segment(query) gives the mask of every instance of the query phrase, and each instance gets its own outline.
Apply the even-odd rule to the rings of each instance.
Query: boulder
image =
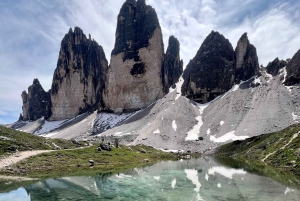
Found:
[[[101,148],[101,150],[111,151],[111,149],[110,145],[102,143],[101,142],[99,147]]]

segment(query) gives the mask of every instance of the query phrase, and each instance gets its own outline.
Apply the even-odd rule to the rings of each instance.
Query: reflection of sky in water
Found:
[[[14,191],[12,191],[9,193],[1,194],[0,192],[0,201],[30,201],[30,197],[27,193],[25,189],[21,188],[18,189]]]
[[[113,175],[104,175],[96,177],[65,177],[57,179],[50,179],[25,187],[26,191],[22,189],[5,194],[0,194],[0,200],[16,200],[17,195],[25,198],[21,200],[30,200],[27,193],[31,195],[31,201],[50,200],[117,200],[160,200],[165,201],[170,200],[174,201],[195,200],[237,200],[241,201],[246,200],[266,201],[270,200],[274,201],[281,200],[300,200],[300,194],[299,190],[291,188],[274,181],[269,178],[249,173],[242,169],[237,169],[226,167],[218,163],[212,157],[179,161],[172,161],[161,162],[149,167],[141,168],[135,168],[119,174]]]

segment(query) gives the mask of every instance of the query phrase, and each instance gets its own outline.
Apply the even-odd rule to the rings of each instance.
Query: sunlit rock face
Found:
[[[164,59],[162,74],[162,80],[164,87],[164,93],[168,93],[170,87],[175,88],[175,83],[177,83],[183,71],[183,60],[180,60],[180,44],[178,40],[174,36],[170,36],[169,38],[169,42],[168,46]]]
[[[28,87],[28,95],[26,91],[23,91],[21,95],[23,104],[22,109],[23,114],[20,118],[20,120],[31,120],[33,121],[38,119],[42,117],[49,118],[51,114],[51,103],[50,94],[49,92],[45,92],[38,79],[34,79],[32,85]]]
[[[61,47],[58,60],[57,67],[54,72],[51,90],[52,112],[51,120],[60,120],[73,117],[81,113],[97,109],[105,108],[102,96],[103,91],[105,87],[105,82],[108,64],[102,47],[89,37],[88,39],[80,28],[76,27],[73,32],[71,28],[67,34],[66,34],[61,43]]]
[[[285,83],[287,85],[292,85],[296,84],[300,82],[300,50],[298,50],[287,65],[286,69],[287,73],[287,77]]]
[[[127,0],[123,5],[118,16],[115,46],[112,52],[110,65],[108,70],[107,89],[106,87],[105,104],[110,110],[129,111],[138,109],[147,106],[164,95],[162,82],[161,78],[162,74],[161,70],[163,62],[164,50],[162,35],[159,23],[155,10],[150,6],[145,4],[145,0]]]
[[[276,76],[281,68],[285,67],[287,64],[287,62],[283,60],[279,60],[277,56],[277,58],[271,62],[269,62],[266,68],[267,73],[272,74],[270,75]]]
[[[184,82],[182,86],[182,94],[187,96],[189,98],[201,103],[205,103],[210,101],[219,95],[224,93],[230,89],[233,85],[235,76],[234,55],[234,51],[232,46],[228,39],[227,39],[222,35],[218,32],[212,31],[206,38],[202,44],[196,55],[188,64],[183,74]]]
[[[259,66],[258,59],[256,51],[256,48],[251,44],[250,43],[247,36],[247,33],[244,33],[239,40],[237,44],[237,46],[235,50],[236,70],[235,77],[236,83],[239,83],[241,81],[245,81],[256,75],[258,75],[259,71]]]

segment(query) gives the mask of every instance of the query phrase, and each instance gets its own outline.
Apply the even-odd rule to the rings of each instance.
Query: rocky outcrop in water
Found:
[[[51,120],[59,120],[73,117],[81,113],[97,109],[101,109],[105,107],[102,96],[103,91],[105,87],[105,83],[108,65],[103,49],[96,41],[92,40],[90,35],[88,39],[81,29],[75,26],[74,33],[71,28],[68,33],[64,37],[61,43],[61,47],[58,60],[57,67],[54,72],[51,90],[52,113]]]
[[[50,94],[49,92],[45,92],[38,79],[34,79],[32,85],[28,87],[28,95],[26,91],[23,91],[21,95],[23,104],[22,109],[23,114],[19,119],[24,121],[29,120],[33,121],[42,118],[40,117],[45,117],[47,120],[51,115],[51,103]]]
[[[183,71],[183,60],[180,60],[180,44],[178,40],[174,36],[170,36],[169,39],[169,43],[166,54],[165,53],[162,73],[162,80],[164,87],[164,92],[167,93],[169,92],[169,88],[171,87],[175,88],[175,83],[177,83]]]
[[[292,85],[296,84],[300,82],[300,51],[299,49],[288,63],[286,68],[287,74],[286,80],[285,83],[287,85]]]
[[[247,33],[244,33],[239,40],[237,44],[237,46],[235,50],[236,70],[235,77],[235,82],[238,83],[241,81],[244,81],[249,79],[254,76],[259,74],[259,66],[258,59],[256,51],[256,48],[251,44],[250,43],[247,36]]]
[[[110,66],[108,70],[108,75],[105,102],[108,108],[114,111],[126,111],[135,110],[147,106],[164,95],[161,77],[162,72],[161,71],[163,62],[164,48],[161,30],[155,10],[150,6],[145,4],[145,0],[127,0],[123,5],[118,16],[115,46],[111,54],[111,59]]]
[[[267,73],[272,74],[270,75],[276,76],[281,68],[285,67],[287,64],[287,62],[283,60],[279,60],[277,56],[277,58],[271,62],[269,62],[266,68]]]
[[[224,36],[217,32],[213,31],[207,36],[197,53],[195,57],[190,61],[185,70],[183,74],[184,82],[182,86],[182,94],[198,102],[204,103],[213,100],[214,98],[227,91],[233,86],[234,82],[235,75],[234,56],[234,51],[232,46],[230,42]]]

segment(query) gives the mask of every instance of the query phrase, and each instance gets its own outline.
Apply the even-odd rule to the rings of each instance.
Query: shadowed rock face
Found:
[[[108,64],[102,47],[89,37],[89,40],[80,28],[75,27],[74,33],[71,28],[61,42],[61,47],[57,67],[54,72],[51,91],[52,111],[51,120],[59,120],[73,117],[84,112],[96,109],[101,109],[105,107],[102,97],[102,94],[105,87],[105,82]]]
[[[24,90],[21,95],[22,96],[23,106],[22,105],[23,116],[18,119],[23,120],[29,120],[33,121],[42,118],[40,117],[45,117],[47,120],[51,115],[51,103],[50,94],[49,92],[45,92],[40,83],[38,79],[34,79],[32,85],[28,87],[28,95]]]
[[[175,84],[179,79],[183,71],[183,62],[180,58],[180,44],[178,40],[174,36],[170,36],[169,39],[169,43],[167,51],[164,58],[163,70],[161,71],[163,72],[162,76],[162,80],[164,87],[164,92],[167,93],[169,92],[169,88],[171,87],[175,88]]]
[[[300,82],[300,50],[298,50],[287,65],[286,69],[287,73],[287,77],[285,83],[287,85],[292,85],[296,84]]]
[[[232,46],[228,40],[222,35],[217,32],[213,31],[207,36],[197,53],[195,57],[190,61],[185,70],[183,75],[184,81],[182,88],[182,94],[187,96],[189,98],[201,103],[209,102],[219,95],[229,90],[233,86],[234,82],[235,75],[234,60],[234,51]]]
[[[278,74],[279,70],[280,69],[286,66],[287,64],[287,62],[283,60],[279,60],[277,56],[277,58],[271,62],[269,62],[266,68],[267,73],[272,74],[270,75],[276,76]]]
[[[250,43],[247,36],[247,33],[244,33],[239,40],[236,47],[235,52],[236,68],[236,72],[235,79],[236,83],[247,80],[256,75],[258,75],[259,71],[259,66],[258,59],[256,51],[256,48],[251,44]]]
[[[162,72],[161,72],[163,61],[164,49],[161,30],[155,10],[152,7],[145,4],[145,0],[127,0],[123,5],[118,16],[115,46],[112,52],[110,66],[108,72],[107,86],[106,90],[105,103],[109,109],[114,111],[119,110],[135,110],[147,106],[164,95],[161,77]]]

